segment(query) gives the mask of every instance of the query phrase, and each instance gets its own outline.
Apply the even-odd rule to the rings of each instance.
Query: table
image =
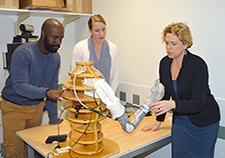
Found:
[[[147,151],[155,148],[160,145],[170,142],[171,138],[171,131],[172,121],[168,119],[165,119],[161,126],[157,131],[151,132],[145,132],[141,131],[141,127],[155,123],[155,116],[149,116],[145,117],[133,133],[129,134],[123,131],[121,126],[118,121],[115,121],[111,119],[107,118],[103,125],[102,129],[103,135],[104,133],[104,138],[110,139],[116,142],[119,146],[120,152],[116,154],[110,157],[131,157],[136,156]],[[45,157],[46,157],[48,153],[53,151],[57,144],[45,144],[45,141],[49,135],[58,135],[58,126],[60,130],[60,134],[67,134],[70,130],[69,123],[66,119],[59,125],[45,125],[19,131],[18,130],[17,135],[23,140],[32,148],[38,152]]]

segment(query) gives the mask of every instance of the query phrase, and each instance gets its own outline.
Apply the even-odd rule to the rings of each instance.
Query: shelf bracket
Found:
[[[80,15],[75,15],[77,16],[72,15],[74,16],[65,16],[64,18],[63,25],[65,29],[66,25],[78,19],[79,17],[80,19]]]
[[[14,30],[15,36],[19,34],[20,34],[19,27],[20,23],[27,19],[30,15],[32,13],[26,12],[28,13],[23,13],[18,15],[17,23],[16,21],[14,24]]]

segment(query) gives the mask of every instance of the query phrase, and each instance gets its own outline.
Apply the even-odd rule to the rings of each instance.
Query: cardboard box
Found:
[[[64,0],[20,0],[19,3],[19,8],[32,9],[37,9],[48,10],[46,9],[61,11],[65,11],[79,13],[92,13],[92,0],[66,0],[66,6],[65,8]]]
[[[92,11],[92,0],[67,0],[67,11],[69,12],[84,13],[90,13],[91,15]]]
[[[64,7],[64,3],[63,0],[20,0],[19,4],[20,6],[20,8],[25,8],[30,6],[34,6],[47,7]]]
[[[19,1],[17,0],[0,0],[0,8],[8,8],[15,9],[19,9]]]
[[[44,6],[55,7],[56,5],[56,1],[54,0],[20,0],[20,8],[23,8],[29,6]]]
[[[22,9],[31,9],[48,10],[65,11],[67,11],[67,9],[64,4],[64,0],[20,0],[19,3],[19,8]]]

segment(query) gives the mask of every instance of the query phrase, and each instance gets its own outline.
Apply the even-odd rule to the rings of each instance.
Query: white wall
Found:
[[[93,0],[93,5],[94,13],[100,13],[105,17],[108,23],[108,39],[116,43],[119,49],[120,64],[120,81],[146,85],[151,85],[154,80],[158,77],[158,63],[161,57],[165,55],[165,51],[164,46],[161,41],[161,35],[162,29],[172,22],[177,21],[186,22],[189,26],[192,32],[194,44],[190,50],[192,52],[199,55],[207,61],[209,69],[211,90],[216,97],[221,98],[225,98],[225,93],[222,92],[225,88],[224,80],[225,76],[225,71],[221,71],[225,65],[224,61],[225,55],[223,46],[225,45],[225,41],[223,35],[225,35],[225,25],[224,18],[225,12],[224,8],[225,4],[224,0],[173,0],[97,0]]]

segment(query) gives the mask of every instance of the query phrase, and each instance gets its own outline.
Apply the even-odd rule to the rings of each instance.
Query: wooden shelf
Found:
[[[47,10],[35,10],[19,9],[12,9],[4,8],[0,8],[0,14],[3,15],[18,15],[18,16],[22,14],[30,14],[32,16],[46,16],[46,17],[50,15],[54,16],[55,17],[60,17],[77,16],[89,16],[93,14],[79,13],[67,12],[63,12]]]
[[[51,17],[49,16],[55,17],[64,18],[64,19],[63,23],[64,27],[68,24],[76,20],[81,17],[88,17],[92,15],[93,14],[79,13],[67,12],[63,12],[47,10],[36,10],[18,9],[12,9],[0,8],[0,15],[13,16],[18,16],[17,22],[15,22],[15,35],[19,33],[19,27],[20,23],[21,23],[28,18],[32,16],[45,17]]]

